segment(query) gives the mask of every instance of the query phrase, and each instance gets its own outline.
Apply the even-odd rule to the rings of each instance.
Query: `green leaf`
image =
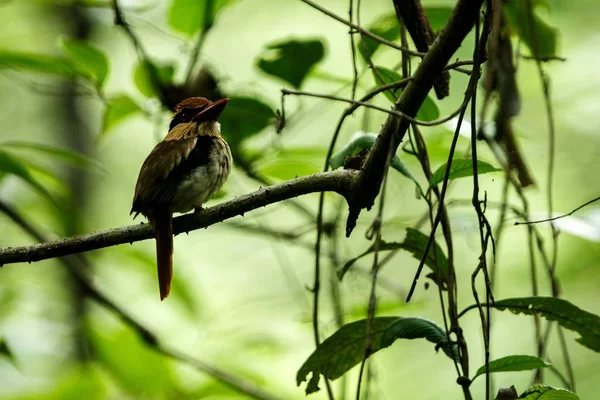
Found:
[[[164,86],[169,86],[172,82],[175,70],[173,65],[170,64],[158,66],[148,61],[142,61],[137,64],[134,70],[134,79],[136,86],[143,95],[147,97],[154,97],[158,94],[158,89],[152,79],[151,70],[156,75],[160,83]]]
[[[275,154],[267,154],[254,164],[255,168],[261,175],[283,181],[292,179],[298,176],[304,176],[321,171],[323,167],[322,162],[323,155],[327,149],[316,147],[291,147],[282,149]],[[246,153],[251,159],[251,154]],[[265,153],[262,149],[260,153]]]
[[[449,175],[449,180],[465,177],[473,175],[472,159],[453,159]],[[442,164],[432,175],[429,182],[430,187],[438,184],[444,181],[444,177],[446,172],[447,163]],[[486,162],[478,160],[477,165],[478,175],[492,172],[501,171],[501,169],[493,166]]]
[[[423,338],[436,345],[436,349],[440,347],[449,358],[459,360],[458,350],[456,345],[452,345],[448,342],[448,338],[444,330],[439,325],[432,321],[421,317],[414,317],[404,318],[400,317],[387,327],[382,337],[381,344],[381,348],[389,347],[396,339],[416,339]]]
[[[29,142],[16,141],[0,142],[0,148],[23,150],[35,152],[69,164],[78,167],[92,169],[97,169],[106,172],[103,166],[96,160],[73,151],[65,149],[47,145]]]
[[[428,18],[431,26],[434,32],[438,32],[447,22],[452,14],[453,8],[448,6],[443,6],[424,6],[424,11]]]
[[[372,69],[372,73],[375,81],[379,86],[382,86],[402,80],[401,75],[394,71],[384,67],[379,66]],[[400,88],[392,90],[387,90],[383,93],[390,101],[393,104],[395,104],[400,92]]]
[[[0,174],[5,173],[18,177],[30,186],[34,190],[54,204],[57,205],[55,200],[43,185],[38,182],[32,174],[30,170],[30,163],[27,161],[16,156],[0,150]]]
[[[209,30],[212,26],[218,13],[226,6],[233,3],[233,0],[206,0],[202,1],[194,0],[173,0],[168,13],[168,23],[173,29],[190,37],[199,32],[203,33]]]
[[[509,1],[503,3],[503,11],[509,26],[520,38],[523,42],[530,50],[532,56],[541,59],[553,57],[557,56],[559,30],[549,24],[542,18],[538,14],[537,9],[541,6],[547,5],[546,1]]]
[[[108,60],[105,54],[87,42],[80,40],[64,38],[61,42],[61,46],[72,62],[78,73],[94,82],[98,88],[102,87],[105,81],[108,72],[109,64]]]
[[[288,40],[267,44],[266,49],[260,57],[257,64],[259,68],[268,74],[275,76],[289,83],[296,88],[300,88],[304,80],[311,70],[325,55],[325,48],[323,42],[317,39],[310,40]]]
[[[550,365],[536,356],[526,355],[514,355],[503,357],[489,362],[489,373],[502,372],[509,372],[531,370],[543,368],[547,368]],[[486,373],[486,368],[483,364],[476,372],[472,380]]]
[[[358,154],[363,149],[370,149],[376,141],[377,135],[372,133],[363,133],[365,134],[358,135],[343,148],[332,156],[329,161],[329,164],[333,170],[337,169],[343,166],[347,157],[351,157]],[[410,172],[405,166],[397,155],[393,156],[390,166],[414,182],[419,186],[418,181],[414,178]]]
[[[392,41],[399,38],[400,31],[398,21],[395,13],[390,13],[384,15],[367,27],[367,30],[389,41]],[[365,62],[370,58],[372,58],[374,54],[382,43],[363,35],[361,40],[360,36],[357,36],[357,48],[359,53]]]
[[[272,123],[276,113],[270,107],[261,101],[248,97],[231,97],[225,109],[219,118],[222,128],[223,134],[233,148],[246,139],[260,132]]]
[[[21,70],[65,76],[69,76],[74,75],[75,71],[71,63],[63,57],[59,57],[37,54],[32,54],[17,52],[6,50],[0,50],[0,68],[11,68],[17,70]]]
[[[104,113],[103,128],[103,134],[105,134],[122,122],[128,118],[142,111],[140,107],[128,96],[123,94],[119,94],[109,99]]]
[[[379,251],[399,250],[401,249],[409,252],[418,260],[422,259],[428,240],[428,236],[413,228],[406,228],[407,234],[404,241],[400,243],[396,242],[390,242],[380,241]],[[447,259],[441,247],[434,240],[434,242],[428,253],[425,263],[433,272],[429,277],[437,283],[437,275],[436,271],[439,271],[442,287],[444,290],[448,272]],[[338,278],[342,279],[345,274],[357,260],[375,251],[374,243],[364,252],[358,256],[348,261],[338,272]]]
[[[600,352],[600,316],[583,310],[564,299],[551,297],[526,297],[524,298],[513,298],[496,301],[493,307],[503,311],[507,309],[516,314],[539,315],[551,321],[555,321],[564,328],[577,332],[582,336],[576,339],[580,344],[596,352]]]
[[[338,378],[362,361],[365,353],[365,347],[367,336],[368,319],[363,319],[345,325],[321,343],[300,368],[297,374],[297,386],[307,380],[309,374],[312,374],[306,388],[306,394],[314,393],[319,390],[318,384],[321,375],[328,379],[333,380]],[[453,350],[447,344],[447,338],[444,331],[435,322],[422,318],[377,317],[373,319],[371,335],[372,343],[370,356],[382,349],[388,347],[397,339],[409,339],[424,338],[440,347],[451,356]]]
[[[298,386],[308,379],[308,375],[312,372],[312,376],[306,387],[306,394],[314,393],[319,390],[318,384],[321,374],[328,379],[336,379],[356,365],[364,358],[366,339],[367,319],[362,319],[345,325],[322,342],[309,357],[298,371],[296,380]],[[382,349],[381,339],[388,326],[397,320],[397,317],[378,317],[373,319],[372,332],[372,348],[371,355]]]
[[[429,96],[427,96],[416,114],[416,119],[423,121],[433,121],[439,118],[440,112],[434,100]],[[375,82],[379,85],[382,86],[402,80],[402,77],[396,72],[387,68],[378,66],[372,71]],[[402,91],[400,87],[399,89],[385,91],[384,94],[393,104],[395,104]]]
[[[536,385],[523,392],[519,398],[525,400],[580,400],[579,396],[565,389],[554,388],[554,387],[543,385]]]

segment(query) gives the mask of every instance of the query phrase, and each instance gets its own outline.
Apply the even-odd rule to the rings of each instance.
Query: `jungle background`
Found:
[[[0,247],[19,246],[38,242],[6,213],[16,211],[48,239],[134,224],[129,214],[138,168],[154,145],[167,133],[170,114],[165,105],[188,92],[234,97],[232,112],[222,121],[224,134],[234,149],[235,167],[221,194],[208,207],[273,183],[321,171],[334,127],[347,104],[320,98],[288,95],[285,100],[286,125],[277,133],[282,88],[351,97],[353,66],[348,28],[299,0],[215,0],[207,17],[204,1],[119,1],[120,12],[130,32],[117,22],[113,1],[4,0],[0,6]],[[314,349],[312,318],[315,224],[319,194],[309,194],[291,202],[276,203],[228,221],[175,237],[175,277],[171,296],[161,304],[157,291],[153,239],[85,253],[84,268],[101,292],[181,357],[172,358],[158,351],[116,313],[94,299],[60,259],[7,265],[0,269],[0,399],[235,398],[252,395],[223,384],[211,371],[213,367],[281,399],[303,399],[306,382],[297,387],[295,374]],[[556,31],[556,57],[565,58],[542,63],[549,82],[556,129],[553,213],[564,213],[598,196],[599,127],[600,55],[599,6],[592,0],[573,2],[551,0],[539,2],[541,19]],[[322,246],[322,292],[319,322],[323,339],[344,324],[367,317],[371,283],[371,260],[359,260],[339,283],[336,270],[371,246],[365,235],[377,211],[363,212],[352,236],[346,240],[342,229],[348,208],[338,195],[326,196],[325,221],[337,221]],[[369,398],[463,399],[452,363],[428,341],[400,341],[370,358],[366,388]],[[592,313],[599,313],[600,210],[592,205],[555,223],[560,232],[556,273],[563,298]],[[526,189],[533,219],[547,217],[548,126],[542,87],[534,61],[520,58],[516,75],[523,108],[513,122],[517,139],[537,185]],[[438,292],[423,276],[410,303],[404,302],[419,261],[400,251],[379,273],[377,316],[425,317],[442,324]],[[495,298],[527,296],[532,294],[526,227],[513,225],[520,218],[510,215],[505,218],[494,291]],[[428,212],[408,178],[390,169],[382,234],[387,242],[397,241]],[[449,209],[453,229],[460,309],[473,304],[469,281],[479,255],[478,222],[472,207],[458,205]],[[566,371],[571,363],[577,392],[583,400],[597,397],[600,357],[574,341],[578,334],[565,330],[569,361],[565,360],[555,335],[547,345],[547,357],[558,371]],[[494,311],[491,341],[493,357],[537,353],[533,318]],[[341,149],[359,132],[378,133],[386,114],[362,108],[345,121],[336,149]],[[433,171],[446,162],[454,128],[451,123],[423,129]],[[481,323],[475,310],[461,319],[473,370],[484,363]],[[395,12],[391,0],[365,1],[355,16],[363,27],[376,26]],[[469,76],[453,70],[449,98],[434,102],[440,117],[453,112],[461,104]],[[532,385],[533,372],[494,374],[494,388],[515,385],[520,393]],[[478,179],[490,202],[500,201],[504,185],[503,172],[491,172]],[[354,398],[358,367],[332,383],[338,398]],[[308,71],[289,82],[268,71],[278,59]],[[426,10],[438,10],[434,30],[441,28],[455,1],[423,1]],[[393,68],[401,59],[399,51],[382,47],[372,56],[375,64]],[[357,56],[360,77],[356,93],[365,93],[377,85],[364,60]],[[454,182],[447,198],[469,201],[472,189],[470,178]],[[417,159],[398,150],[406,168],[427,188]],[[318,4],[347,19],[349,0],[326,0]],[[453,59],[472,59],[473,39],[470,34]],[[272,44],[317,43],[316,50],[283,46],[283,57]],[[546,370],[543,383],[565,387],[558,375]],[[472,384],[473,398],[484,398],[484,380]],[[480,159],[497,166],[493,154],[481,144]],[[538,225],[548,247],[553,240],[549,224]],[[540,294],[551,295],[546,277],[539,271]],[[151,62],[164,91],[157,87],[143,61]],[[462,155],[469,146],[469,129],[457,144]],[[498,223],[498,210],[489,205],[487,213],[495,228]],[[386,96],[378,96],[372,103],[390,108]],[[323,390],[308,397],[323,400],[329,395]],[[294,59],[295,50],[309,56]]]

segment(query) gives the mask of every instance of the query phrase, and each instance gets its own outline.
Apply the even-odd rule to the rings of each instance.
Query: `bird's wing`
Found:
[[[141,213],[147,215],[150,210],[163,205],[167,205],[171,203],[175,195],[178,183],[177,179],[168,176],[183,163],[187,160],[196,145],[197,137],[187,138],[188,139],[171,140],[159,142],[146,159],[141,168],[136,187],[131,213]]]

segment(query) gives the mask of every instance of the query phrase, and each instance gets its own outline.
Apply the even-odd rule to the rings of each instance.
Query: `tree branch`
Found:
[[[326,191],[332,191],[344,196],[347,200],[355,183],[358,173],[352,170],[342,170],[310,175],[273,185],[219,204],[204,210],[199,215],[189,214],[173,218],[173,228],[174,234],[182,233],[204,228],[264,206],[310,193]],[[116,245],[149,239],[155,237],[149,224],[140,224],[131,226],[116,228],[34,245],[0,249],[0,265],[21,262],[31,262],[94,250]]]
[[[479,15],[480,6],[483,0],[458,0],[451,17],[434,42],[406,86],[393,109],[414,118],[416,114],[434,83],[475,23]],[[402,140],[410,124],[409,119],[389,115],[383,126],[381,132],[368,155],[356,186],[355,196],[351,196],[350,210],[345,233],[349,236],[356,224],[360,211],[364,208],[370,209],[379,192],[383,178],[386,156],[391,146],[395,152]]]

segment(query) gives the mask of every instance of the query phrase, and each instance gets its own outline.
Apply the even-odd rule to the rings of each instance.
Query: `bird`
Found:
[[[161,302],[169,295],[173,271],[173,234],[172,221],[173,213],[186,213],[193,209],[196,216],[202,209],[202,205],[219,191],[231,172],[232,166],[232,154],[229,146],[221,135],[221,127],[218,119],[230,99],[224,98],[213,102],[203,97],[191,97],[180,102],[175,108],[175,112],[170,124],[169,131],[163,140],[156,145],[142,164],[137,181],[130,215],[135,213],[134,218],[141,214],[146,217],[152,226],[155,234],[158,278]]]

